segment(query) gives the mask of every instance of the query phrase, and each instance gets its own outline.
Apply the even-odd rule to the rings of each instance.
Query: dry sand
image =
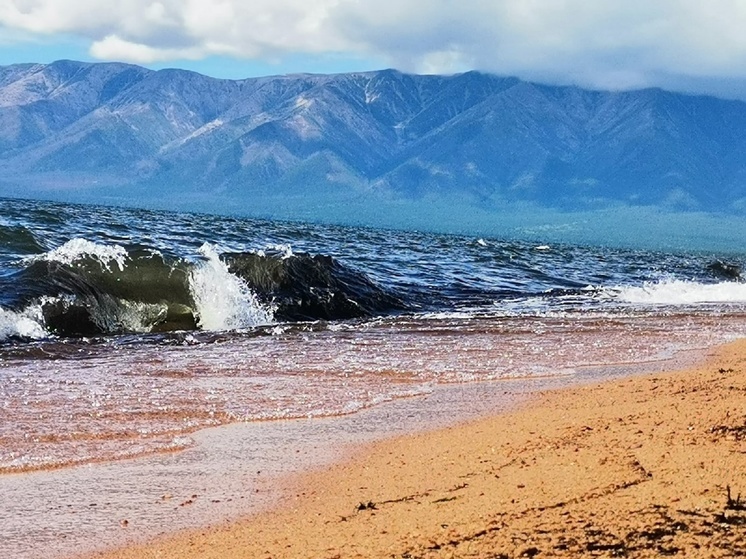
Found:
[[[112,559],[187,558],[312,558],[559,557],[598,556],[658,557],[672,555],[687,557],[732,557],[746,554],[746,339],[717,349],[707,363],[692,370],[640,377],[541,394],[519,411],[438,431],[384,441],[365,448],[350,462],[291,480],[296,496],[277,510],[228,525],[184,534],[94,557]]]

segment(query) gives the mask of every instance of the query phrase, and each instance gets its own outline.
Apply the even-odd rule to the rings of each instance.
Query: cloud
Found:
[[[67,33],[90,40],[90,55],[103,60],[119,60],[143,63],[224,55],[245,59],[270,60],[298,54],[344,54],[388,61],[391,66],[413,72],[448,73],[474,68],[523,78],[606,88],[625,88],[673,84],[681,88],[738,87],[746,82],[746,3],[741,0],[608,0],[601,2],[582,0],[463,0],[457,4],[451,0],[191,0],[120,0],[114,4],[95,0],[0,0],[0,25],[15,31],[44,35]]]
[[[340,7],[338,28],[345,20],[347,37],[355,37],[373,52],[383,52],[400,65],[419,70],[447,45],[448,57],[440,57],[445,63],[441,70],[457,70],[462,65],[508,74],[606,87],[632,87],[650,85],[668,76],[715,77],[746,77],[746,34],[741,30],[746,21],[746,3],[735,0],[703,2],[696,0],[635,0],[592,2],[585,0],[505,0],[493,2],[461,2],[456,10],[449,0],[413,0],[403,8],[397,0],[377,0],[375,9],[352,3]],[[457,62],[448,67],[448,60]]]
[[[155,48],[146,44],[125,40],[116,35],[108,35],[101,40],[93,42],[90,48],[90,52],[93,57],[103,60],[115,60],[131,62],[142,64],[174,60],[197,60],[205,56],[205,50],[197,47],[189,48]]]

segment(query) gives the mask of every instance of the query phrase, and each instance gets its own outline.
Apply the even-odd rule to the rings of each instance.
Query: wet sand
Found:
[[[225,525],[167,536],[147,544],[94,555],[98,559],[194,558],[373,557],[427,558],[442,557],[560,557],[601,556],[658,557],[662,556],[729,557],[746,554],[746,339],[715,349],[707,362],[692,369],[669,373],[658,373],[538,394],[516,411],[447,428],[369,444],[347,462],[287,479],[285,500],[278,508]]]

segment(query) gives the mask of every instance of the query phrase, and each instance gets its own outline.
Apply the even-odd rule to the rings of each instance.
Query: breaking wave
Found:
[[[194,267],[189,276],[189,284],[193,299],[197,325],[203,330],[233,330],[273,323],[273,309],[270,305],[261,303],[256,295],[243,279],[230,273],[227,265],[221,260],[216,247],[207,243],[200,246],[199,253],[206,259]]]
[[[620,301],[636,304],[657,305],[684,305],[706,303],[741,303],[746,302],[746,283],[731,281],[715,283],[704,283],[674,279],[669,279],[656,282],[647,282],[640,286],[628,286],[612,289],[613,296]]]
[[[21,313],[7,310],[0,307],[0,341],[10,338],[31,339],[40,339],[50,336],[42,324],[43,321],[40,315],[34,316],[34,309],[29,309],[25,312]]]
[[[107,245],[96,243],[80,238],[76,238],[67,242],[61,246],[42,255],[29,257],[27,260],[32,262],[39,261],[57,262],[63,264],[70,265],[86,258],[98,261],[106,270],[111,271],[111,264],[116,263],[120,271],[124,270],[125,264],[128,257],[127,251],[124,247],[117,245]]]
[[[416,319],[444,313],[457,313],[462,317],[531,315],[579,310],[604,311],[606,306],[746,303],[746,290],[740,261],[599,251],[592,253],[575,248],[534,243],[519,245],[481,239],[464,244],[460,239],[442,238],[419,247],[420,238],[392,237],[397,243],[387,246],[387,237],[370,238],[371,232],[363,231],[348,238],[336,231],[334,239],[322,236],[310,240],[290,231],[266,238],[261,248],[245,249],[253,236],[230,221],[220,231],[207,222],[195,227],[188,221],[169,224],[170,234],[159,238],[150,234],[150,226],[138,229],[127,222],[78,233],[73,239],[46,218],[44,227],[29,229],[19,224],[0,223],[0,238],[9,241],[0,247],[5,263],[0,271],[0,340],[30,340],[48,337],[80,337],[171,332],[244,330],[275,323],[350,320],[409,313]],[[317,246],[360,267],[352,267],[329,255],[302,251],[293,242],[307,250]],[[202,235],[218,240],[219,244],[193,242]]]
[[[0,278],[0,341],[11,338],[36,339],[52,335],[66,337],[193,330],[221,331],[245,329],[268,324],[275,321],[328,320],[362,317],[405,307],[402,302],[379,287],[363,274],[346,267],[329,256],[294,253],[289,246],[272,246],[262,251],[238,253],[221,253],[218,246],[206,243],[188,258],[170,257],[152,249],[91,242],[81,238],[75,238],[50,251],[22,259],[18,269]]]

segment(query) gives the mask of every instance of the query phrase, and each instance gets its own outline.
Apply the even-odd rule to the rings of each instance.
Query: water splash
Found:
[[[16,312],[4,309],[0,306],[0,342],[14,337],[28,339],[42,339],[50,336],[42,325],[44,320],[41,318],[40,307],[35,305],[22,312]]]
[[[190,288],[195,305],[198,325],[205,330],[218,331],[248,328],[273,322],[273,309],[261,303],[254,293],[242,279],[230,273],[225,263],[221,260],[216,246],[205,242],[198,251],[204,258],[190,273]]]
[[[256,254],[263,257],[274,254],[278,256],[283,260],[293,257],[294,255],[291,245],[287,244],[270,244],[262,249],[251,251]]]
[[[640,286],[625,286],[614,289],[612,294],[615,298],[624,302],[639,304],[668,305],[682,305],[702,303],[735,303],[746,302],[746,283],[732,282],[723,282],[710,284],[674,279],[666,279],[656,282],[646,282]]]
[[[73,238],[59,247],[44,254],[37,256],[31,257],[29,261],[40,261],[44,260],[52,262],[58,262],[63,264],[70,265],[79,260],[86,257],[92,258],[96,260],[110,272],[112,262],[117,264],[120,271],[124,270],[128,257],[128,253],[124,247],[117,245],[108,245],[92,242],[82,238]]]

